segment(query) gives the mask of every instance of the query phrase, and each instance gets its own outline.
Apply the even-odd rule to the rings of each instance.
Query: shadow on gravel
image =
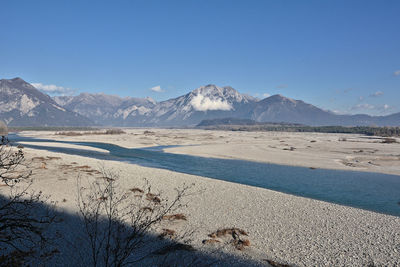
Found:
[[[85,233],[85,228],[81,216],[55,209],[48,205],[41,203],[37,203],[31,210],[23,210],[24,217],[18,216],[18,211],[16,217],[9,214],[0,214],[0,259],[5,259],[7,255],[16,260],[15,255],[22,257],[22,259],[24,254],[28,260],[22,263],[21,266],[95,266],[93,263],[93,256],[90,252],[93,244]],[[141,237],[141,241],[128,258],[129,264],[121,266],[268,266],[267,262],[264,264],[230,254],[222,250],[199,250],[194,248],[190,245],[176,242],[168,238],[161,239],[159,235],[155,235],[146,233]],[[23,224],[25,218],[31,216],[40,218],[44,214],[50,214],[57,219],[47,227],[43,227],[43,236],[49,237],[48,242],[43,243],[40,238],[35,238],[35,234],[30,233],[29,230],[24,230],[24,237],[12,243],[6,241],[12,239],[14,234],[19,231],[17,224],[12,223],[12,227],[4,229],[6,223],[5,218],[13,218],[13,220],[19,220]],[[97,266],[105,266],[104,261],[105,256],[103,248],[99,243],[99,239],[96,245],[100,247],[97,258],[98,260]],[[0,194],[0,207],[9,202],[9,199]],[[101,222],[98,229],[105,230],[108,226],[107,221]],[[111,258],[109,262],[112,262],[112,255],[107,255]],[[117,266],[111,263],[107,266]],[[114,221],[114,223],[121,224],[123,223]],[[3,261],[0,266],[5,266]],[[27,254],[23,253],[25,250]]]

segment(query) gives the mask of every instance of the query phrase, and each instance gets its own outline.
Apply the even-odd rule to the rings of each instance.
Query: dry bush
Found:
[[[283,150],[293,151],[297,148],[293,147],[289,147],[291,148],[283,148]]]
[[[160,235],[161,238],[167,237],[171,238],[175,236],[176,232],[175,230],[169,229],[164,228],[163,230],[162,228],[162,233]]]
[[[31,174],[30,167],[24,164],[24,154],[22,149],[14,150],[10,147],[4,145],[0,145],[0,180],[6,185],[1,189],[0,204],[0,266],[29,266],[35,260],[43,263],[59,251],[53,247],[53,241],[57,238],[50,231],[51,226],[58,221],[50,205],[42,205],[47,203],[47,198],[43,196],[41,192],[34,192],[29,189],[32,183],[29,178]]]
[[[55,135],[70,136],[80,136],[84,135],[83,133],[75,131],[70,131],[66,132],[56,132]]]
[[[148,192],[146,195],[146,200],[153,202],[155,204],[160,204],[161,202],[161,200],[158,195]]]
[[[248,233],[245,231],[239,228],[225,228],[217,230],[217,231],[210,234],[208,236],[212,238],[228,236],[235,235],[243,235],[248,236]]]
[[[144,130],[144,135],[155,135],[155,132],[147,130],[145,132]]]
[[[106,129],[108,130],[98,131],[91,131],[79,132],[75,131],[61,132],[56,132],[55,135],[70,136],[74,136],[93,135],[114,135],[125,134],[126,132],[120,129]]]
[[[79,166],[73,167],[76,169],[91,169],[91,167],[87,165],[81,165],[83,166]]]
[[[46,158],[49,160],[61,160],[62,158],[61,157],[47,156]]]
[[[112,135],[125,134],[126,132],[120,129],[109,129],[105,131],[105,134],[110,135]]]
[[[247,239],[242,239],[242,236],[248,236],[247,232],[239,228],[222,228],[224,229],[220,229],[215,232],[209,234],[208,236],[212,238],[213,239],[206,239],[201,242],[204,244],[211,244],[220,243],[220,242],[217,238],[228,238],[228,244],[232,244],[234,248],[238,250],[244,250],[244,248],[250,246],[250,241]]]
[[[77,188],[79,215],[85,232],[82,238],[88,250],[81,249],[81,243],[76,245],[82,259],[90,258],[89,266],[124,266],[139,265],[155,255],[162,255],[179,250],[187,250],[192,248],[187,244],[192,233],[187,232],[179,234],[170,229],[162,229],[161,237],[174,237],[174,239],[160,240],[160,234],[156,233],[160,231],[163,217],[176,211],[184,206],[182,200],[187,194],[189,187],[185,186],[176,190],[176,196],[171,200],[162,198],[160,194],[152,193],[151,188],[148,184],[142,189],[143,195],[134,195],[135,190],[123,190],[118,185],[118,174],[102,170],[103,178],[93,183],[88,183],[87,187],[82,186],[82,180],[78,178]]]
[[[166,220],[173,221],[178,220],[182,220],[186,221],[187,219],[185,215],[181,213],[177,214],[169,215],[162,216],[164,217],[161,219]]]
[[[44,161],[47,159],[43,157],[32,157],[33,158],[30,160],[34,161]]]
[[[247,239],[241,240],[243,239],[238,238],[234,238],[232,241],[233,246],[238,250],[244,250],[244,248],[250,246],[250,241]]]
[[[393,143],[397,143],[396,139],[394,138],[385,138],[380,142],[383,143],[389,144]]]
[[[145,192],[141,189],[136,187],[129,190],[132,192],[135,193],[143,193]]]

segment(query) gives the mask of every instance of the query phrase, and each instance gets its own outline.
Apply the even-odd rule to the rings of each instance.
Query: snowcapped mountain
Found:
[[[185,95],[172,99],[157,103],[152,110],[139,120],[132,116],[126,118],[132,123],[136,123],[144,125],[173,126],[186,126],[195,125],[204,119],[220,118],[233,116],[244,117],[248,116],[249,108],[256,102],[256,98],[241,94],[231,87],[220,87],[213,85],[207,85],[196,89]]]
[[[54,100],[65,108],[80,114],[93,120],[96,124],[112,126],[125,125],[125,120],[129,115],[136,116],[144,115],[152,109],[156,103],[152,98],[134,98],[128,97],[122,98],[118,96],[108,95],[102,93],[96,94],[82,93],[77,96],[60,96],[54,97]]]
[[[88,119],[78,114],[65,109],[56,103],[52,98],[47,95],[42,93],[30,84],[19,78],[12,79],[0,79],[0,119],[5,121],[8,125],[15,126],[85,126],[94,124]]]

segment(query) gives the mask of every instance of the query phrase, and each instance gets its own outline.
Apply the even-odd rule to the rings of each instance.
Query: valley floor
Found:
[[[155,191],[159,190],[171,198],[174,193],[174,188],[187,184],[194,184],[192,189],[194,193],[187,198],[188,207],[181,209],[188,219],[184,222],[172,223],[167,227],[179,230],[190,229],[194,230],[193,245],[200,250],[208,249],[214,245],[203,245],[201,241],[208,238],[208,234],[222,228],[238,227],[248,232],[251,246],[243,251],[226,248],[229,253],[242,256],[266,265],[266,259],[298,266],[365,266],[372,262],[378,266],[400,266],[400,218],[358,209],[290,195],[269,190],[164,170],[144,167],[121,162],[101,161],[89,158],[24,148],[28,158],[35,170],[33,188],[50,195],[52,200],[58,201],[58,206],[68,212],[76,212],[76,178],[80,176],[91,181],[97,178],[92,174],[74,166],[88,166],[92,169],[106,168],[112,169],[120,174],[120,187],[127,189],[143,185],[143,178],[148,179]],[[358,135],[315,134],[309,133],[270,133],[220,132],[197,130],[143,129],[131,129],[121,135],[85,136],[71,137],[56,135],[51,132],[27,132],[23,134],[37,137],[64,140],[108,142],[127,147],[139,147],[161,145],[194,145],[194,146],[167,148],[167,152],[188,154],[211,157],[235,158],[309,167],[382,172],[400,175],[400,144],[381,144],[379,139],[368,139]]]
[[[279,132],[241,132],[186,129],[128,129],[124,135],[86,135],[73,137],[69,136],[56,135],[52,132],[24,132],[29,136],[59,140],[80,141],[91,141],[111,143],[124,147],[135,148],[157,146],[166,146],[183,145],[179,147],[165,148],[166,152],[207,157],[240,159],[254,161],[287,165],[331,169],[363,171],[400,175],[400,138],[397,139],[397,143],[381,143],[385,139],[378,137],[370,137],[354,134],[299,133]]]

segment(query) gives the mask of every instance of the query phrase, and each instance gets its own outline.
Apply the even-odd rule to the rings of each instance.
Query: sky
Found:
[[[204,85],[231,86],[240,92],[262,98],[275,94],[279,94],[304,101],[335,112],[348,114],[365,113],[373,115],[383,115],[400,111],[400,1],[337,0],[299,1],[237,0],[127,1],[40,1],[0,0],[1,7],[0,28],[0,79],[19,77],[52,95],[77,94],[81,92],[114,94],[122,96],[143,97],[149,96],[159,101],[179,96]]]

